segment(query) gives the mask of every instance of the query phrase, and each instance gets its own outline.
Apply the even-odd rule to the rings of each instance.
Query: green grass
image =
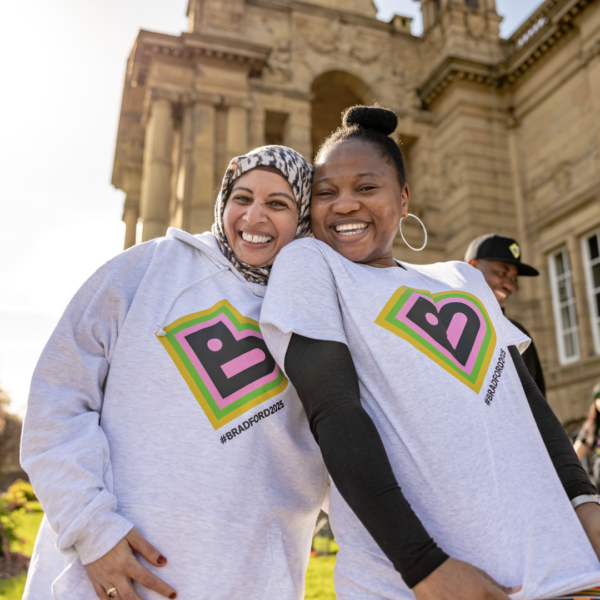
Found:
[[[25,574],[6,580],[0,580],[0,600],[21,600],[23,595],[26,579],[26,575]]]
[[[335,563],[335,555],[311,557],[306,576],[306,589],[305,600],[336,600],[333,582],[333,571]],[[31,555],[36,536],[44,513],[37,511],[22,516],[18,534],[26,540],[26,544],[20,548],[12,548],[20,551],[29,556]],[[21,600],[25,586],[26,574],[6,580],[0,580],[0,600]],[[337,548],[332,541],[329,549],[335,552]],[[31,503],[33,510],[39,509],[35,503]]]
[[[308,568],[305,581],[306,585],[305,600],[336,600],[333,581],[333,572],[336,559],[335,555],[332,556],[319,556],[311,557]]]
[[[21,523],[17,533],[25,540],[24,546],[13,546],[12,551],[19,551],[28,556],[31,556],[34,544],[43,516],[38,503],[31,502],[30,506],[35,512],[24,514],[20,519]],[[0,600],[21,600],[25,585],[26,575],[24,574],[13,578],[5,580],[0,580]]]

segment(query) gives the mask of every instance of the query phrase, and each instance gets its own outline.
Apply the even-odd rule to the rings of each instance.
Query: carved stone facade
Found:
[[[590,254],[593,235],[600,227],[600,0],[546,0],[509,40],[502,40],[494,0],[421,0],[425,33],[420,38],[410,34],[410,18],[397,15],[388,24],[377,20],[372,0],[189,0],[189,31],[176,36],[140,31],[128,61],[112,183],[125,192],[126,248],[139,241],[162,235],[170,224],[196,233],[210,228],[214,199],[229,158],[264,143],[284,143],[311,158],[325,136],[339,125],[341,111],[351,104],[378,101],[399,114],[398,136],[407,160],[413,212],[426,223],[431,238],[426,251],[416,255],[398,242],[397,257],[414,263],[462,258],[470,239],[491,231],[519,238],[525,259],[543,272],[537,280],[520,280],[520,290],[510,302],[509,312],[529,328],[539,348],[548,382],[548,398],[564,424],[585,416],[593,384],[600,379],[600,300],[600,271]],[[406,236],[420,246],[420,228],[407,222]],[[564,250],[571,269],[566,276],[555,270]]]

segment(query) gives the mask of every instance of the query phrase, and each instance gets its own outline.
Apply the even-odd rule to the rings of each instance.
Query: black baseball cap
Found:
[[[463,259],[467,262],[472,259],[481,259],[497,261],[513,264],[517,267],[519,276],[537,276],[540,274],[538,270],[531,266],[521,262],[521,248],[515,239],[494,234],[487,234],[478,237],[471,242]]]

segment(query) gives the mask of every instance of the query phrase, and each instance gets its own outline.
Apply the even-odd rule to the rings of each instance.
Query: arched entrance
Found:
[[[317,77],[312,84],[312,91],[314,98],[312,102],[312,125],[311,132],[312,148],[314,157],[325,138],[341,124],[341,113],[347,108],[356,104],[371,104],[374,100],[373,95],[368,86],[357,77],[346,72],[340,71],[329,71]]]

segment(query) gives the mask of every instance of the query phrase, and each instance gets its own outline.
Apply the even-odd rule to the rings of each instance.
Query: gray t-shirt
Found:
[[[475,564],[505,586],[522,585],[522,591],[512,597],[519,600],[543,598],[600,584],[600,565],[557,476],[536,425],[507,347],[514,344],[523,352],[530,340],[506,319],[480,272],[461,261],[421,266],[404,264],[402,268],[378,268],[352,263],[321,242],[309,238],[292,243],[281,252],[274,265],[261,314],[261,329],[273,357],[282,366],[292,332],[310,338],[341,342],[349,346],[358,374],[362,404],[377,426],[403,493],[437,544],[451,556]],[[334,487],[330,507],[331,524],[340,548],[336,569],[336,590],[339,599],[415,598],[399,575]]]

